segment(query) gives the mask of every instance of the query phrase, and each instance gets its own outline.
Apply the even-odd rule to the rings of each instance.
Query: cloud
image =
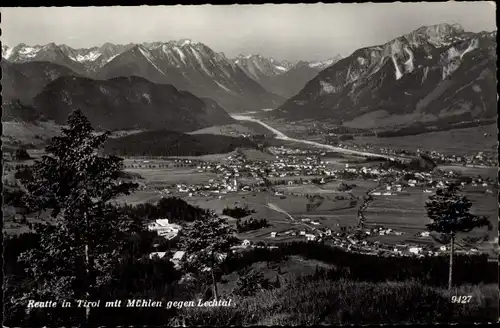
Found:
[[[358,48],[384,43],[424,25],[459,22],[467,31],[496,30],[495,7],[492,2],[457,2],[423,3],[310,4],[201,6],[111,7],[74,7],[2,8],[2,39],[12,43],[43,44],[51,42],[64,43],[76,47],[90,47],[109,42],[125,44],[132,42],[161,41],[188,38],[203,42],[216,51],[223,52],[230,57],[242,52],[258,52],[264,55],[289,60],[311,60],[328,58],[338,53],[348,55]]]

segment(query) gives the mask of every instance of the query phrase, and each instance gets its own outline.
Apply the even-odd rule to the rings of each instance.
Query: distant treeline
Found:
[[[292,255],[297,255],[331,264],[335,266],[324,274],[334,280],[345,278],[357,281],[381,282],[390,281],[399,281],[415,279],[426,285],[439,286],[446,286],[448,281],[448,268],[449,260],[448,256],[422,257],[384,257],[372,255],[352,253],[339,248],[314,242],[293,242],[289,243],[281,243],[277,249],[259,248],[254,248],[226,261],[224,269],[228,273],[249,266],[253,263],[263,261],[281,261]],[[487,254],[471,255],[456,254],[454,260],[454,281],[456,285],[468,284],[493,283],[498,282],[498,263],[488,262]]]
[[[17,99],[2,104],[2,121],[15,121],[34,122],[39,121],[44,119],[34,108],[23,104]]]
[[[174,223],[191,222],[205,218],[208,214],[206,210],[192,206],[180,198],[172,197],[167,198],[162,198],[157,204],[143,203],[135,205],[122,205],[120,209],[121,210],[134,219],[147,220],[168,219]]]
[[[248,206],[242,207],[235,206],[234,208],[227,207],[223,209],[222,214],[225,215],[233,217],[237,219],[239,219],[249,215],[253,213],[255,213],[255,211],[248,208]]]
[[[242,221],[239,218],[236,223],[236,228],[238,233],[254,230],[260,229],[261,228],[270,226],[268,222],[265,218],[259,219],[249,218],[249,219]]]
[[[104,146],[104,152],[122,156],[198,156],[210,154],[225,153],[231,152],[238,148],[259,148],[256,143],[247,138],[218,135],[190,135],[183,133],[161,130],[143,132],[114,139],[108,139]]]
[[[420,171],[430,171],[434,169],[437,165],[433,159],[428,155],[422,152],[419,157],[415,158],[408,162],[396,161],[387,161],[380,164],[380,167],[384,169],[389,169],[391,168],[403,170]]]
[[[497,120],[490,119],[480,121],[472,121],[464,122],[450,123],[446,121],[440,121],[431,126],[419,123],[406,127],[396,130],[382,131],[377,133],[377,136],[383,138],[405,136],[411,135],[415,135],[432,132],[441,131],[445,131],[453,129],[465,128],[474,127],[485,125],[495,124]]]
[[[353,140],[354,138],[354,136],[352,135],[340,135],[336,136],[326,136],[325,139],[328,142],[335,142],[344,141]]]

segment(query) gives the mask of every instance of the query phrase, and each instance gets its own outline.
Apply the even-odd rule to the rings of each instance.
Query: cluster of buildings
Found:
[[[324,177],[321,181],[345,178],[346,174],[352,179],[367,179],[378,182],[378,187],[369,191],[369,195],[378,196],[396,195],[410,188],[420,188],[423,193],[433,193],[436,188],[443,187],[457,178],[457,173],[450,171],[414,172],[396,168],[384,168],[380,166],[346,165],[344,169],[332,169],[320,159],[325,154],[320,151],[271,147],[270,151],[276,158],[269,160],[250,160],[242,153],[230,156],[224,161],[215,163],[201,161],[181,160],[176,164],[194,167],[200,172],[216,173],[217,177],[209,180],[207,184],[178,184],[173,186],[174,192],[196,195],[212,196],[216,194],[244,191],[258,192],[268,188],[268,178],[279,178],[274,180],[283,182],[289,180],[280,178],[300,176],[302,183],[312,183],[313,177]],[[303,238],[305,240],[315,242],[326,242],[347,251],[386,256],[431,256],[446,252],[447,248],[425,243],[421,245],[405,244],[389,244],[365,239],[365,237],[385,236],[389,235],[400,236],[405,233],[390,228],[378,227],[367,228],[363,226],[359,230],[336,232],[321,226],[320,222],[309,219],[304,219],[297,224],[303,225],[303,229],[292,228],[283,232],[269,232],[266,239],[271,240]],[[167,239],[175,237],[180,228],[166,221],[159,220],[150,225],[148,229],[157,231]],[[477,177],[461,182],[463,186],[467,185],[486,187],[492,183]],[[237,248],[259,247],[246,239]],[[464,158],[451,156],[458,162]],[[424,233],[421,238],[430,237]],[[432,156],[438,156],[438,153],[431,153]],[[360,232],[364,237],[360,237]]]
[[[156,231],[160,237],[162,237],[166,239],[172,239],[176,237],[181,229],[181,226],[177,224],[171,223],[170,223],[168,219],[157,219],[156,221],[152,222],[147,225],[147,229],[150,231]]]
[[[497,157],[496,153],[492,152],[486,152],[480,151],[476,153],[468,155],[461,155],[463,156],[452,154],[453,155],[444,154],[436,151],[432,151],[428,154],[437,164],[447,164],[470,165],[493,166],[497,166]]]
[[[170,187],[173,190],[165,189],[159,191],[163,194],[172,194],[173,192],[181,194],[186,194],[191,197],[192,196],[211,196],[215,193],[216,194],[226,194],[229,192],[236,192],[241,190],[248,191],[252,190],[247,186],[243,186],[243,188],[240,188],[240,184],[235,176],[230,178],[226,178],[219,180],[214,179],[210,179],[208,183],[204,184],[176,184]]]
[[[232,156],[228,158],[228,164],[219,164],[212,168],[206,168],[224,177],[232,177],[230,176],[253,178],[257,179],[278,177],[301,176],[307,176],[322,175],[327,169],[325,163],[320,161],[318,157],[307,151],[286,149],[284,148],[274,148],[270,151],[276,155],[275,160],[261,161],[249,160],[243,155]]]
[[[184,193],[190,196],[198,195],[209,196],[241,191],[258,192],[266,189],[266,183],[285,182],[290,185],[298,182],[302,184],[312,183],[319,176],[324,178],[320,181],[345,178],[347,174],[352,179],[369,179],[382,184],[386,181],[393,181],[387,183],[385,187],[372,192],[372,195],[380,195],[387,196],[402,192],[407,187],[420,187],[424,193],[432,193],[434,188],[443,187],[457,177],[457,173],[451,171],[415,172],[392,168],[372,167],[363,166],[351,167],[347,163],[344,169],[332,169],[320,157],[323,153],[319,152],[313,153],[304,150],[273,147],[272,152],[280,154],[273,160],[248,160],[244,154],[238,154],[228,157],[226,163],[213,163],[199,161],[195,163],[191,160],[183,160],[182,165],[193,165],[200,172],[208,172],[217,174],[217,178],[211,179],[206,184],[174,184],[171,191],[166,189],[161,192],[167,194],[171,192]],[[474,179],[470,184],[474,186],[489,186],[488,182],[480,179]],[[402,179],[408,174],[413,176],[409,179]],[[463,186],[470,182],[462,182]]]

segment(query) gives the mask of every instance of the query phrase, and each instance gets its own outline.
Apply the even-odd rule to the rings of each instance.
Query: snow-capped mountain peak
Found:
[[[340,54],[337,54],[336,56],[326,60],[310,62],[309,65],[309,67],[319,69],[321,70],[326,69],[326,68],[331,66],[343,58],[342,57]]]
[[[13,48],[6,45],[2,45],[2,57],[6,59],[9,59],[12,54],[13,50]]]
[[[258,53],[246,54],[248,55],[241,54],[236,57],[233,62],[245,71],[250,77],[258,79],[260,75],[269,76],[277,75],[282,74],[290,69],[293,65],[286,61],[279,61],[272,57],[267,58]]]
[[[44,45],[37,45],[31,46],[21,43],[14,47],[2,46],[2,57],[13,62],[44,61],[49,61],[66,66],[80,73],[87,72],[94,72],[120,53],[132,47],[129,45],[116,45],[109,43],[105,43],[100,47],[82,48],[76,49],[64,44],[57,45],[56,43],[52,42]]]
[[[496,91],[496,42],[492,32],[486,33],[464,32],[460,25],[439,24],[420,28],[382,44],[357,49],[352,54],[320,72],[305,85],[303,89],[274,112],[284,117],[303,118],[326,115],[342,122],[354,122],[363,126],[391,126],[412,124],[416,122],[445,121],[482,118],[496,115],[497,100]],[[379,115],[383,107],[383,119],[379,119],[375,114]]]

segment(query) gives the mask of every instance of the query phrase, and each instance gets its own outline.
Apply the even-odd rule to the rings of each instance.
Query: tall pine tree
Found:
[[[217,299],[218,295],[217,283],[215,273],[224,259],[230,252],[231,246],[235,245],[238,241],[234,236],[234,229],[228,225],[226,220],[217,216],[213,213],[208,213],[205,217],[188,224],[181,230],[180,234],[179,247],[186,252],[184,267],[190,269],[195,268],[197,272],[211,271],[214,298]]]
[[[468,198],[458,193],[460,188],[455,184],[450,184],[444,188],[437,189],[436,194],[430,196],[425,205],[428,216],[432,222],[426,225],[429,231],[441,234],[440,240],[444,243],[450,243],[450,252],[449,271],[448,288],[451,289],[453,280],[453,260],[456,235],[460,232],[468,232],[476,228],[486,226],[491,229],[491,224],[487,217],[475,215],[470,212],[472,204]]]
[[[91,300],[97,296],[100,287],[110,283],[112,269],[120,262],[122,250],[134,229],[139,228],[123,213],[118,215],[110,201],[120,195],[129,193],[137,186],[129,183],[122,183],[118,178],[123,166],[122,159],[113,156],[105,157],[99,155],[98,151],[110,133],[96,134],[88,120],[78,109],[68,117],[67,128],[62,128],[62,135],[54,138],[46,148],[47,153],[34,163],[32,170],[32,178],[22,182],[26,192],[25,201],[31,210],[40,213],[49,211],[52,220],[50,224],[37,224],[32,227],[40,237],[40,247],[26,251],[19,257],[27,266],[27,273],[31,280],[31,289],[16,301],[24,304],[28,299],[39,300]]]

